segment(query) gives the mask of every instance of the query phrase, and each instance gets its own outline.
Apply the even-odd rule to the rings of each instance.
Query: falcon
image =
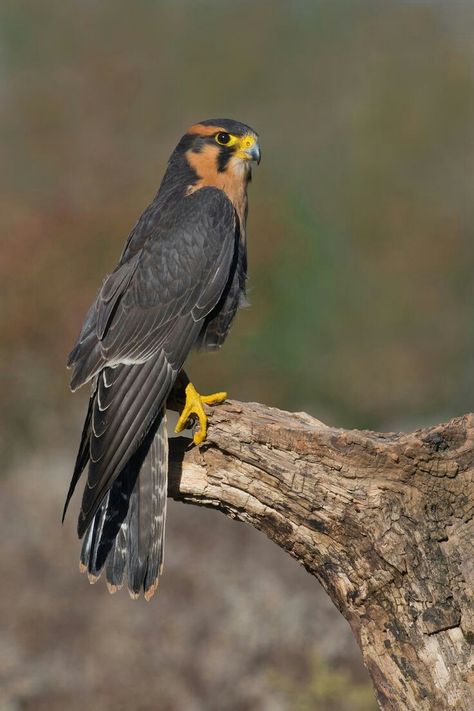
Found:
[[[192,420],[197,423],[193,442],[199,446],[206,437],[207,421],[203,405],[223,403],[227,395],[224,391],[202,397],[182,369],[192,347],[219,348],[225,340],[237,310],[244,304],[247,269],[246,242],[247,194],[252,162],[261,160],[257,133],[243,123],[227,119],[205,120],[190,127],[172,153],[159,190],[130,233],[117,267],[105,280],[84,321],[80,336],[69,358],[68,367],[72,369],[71,390],[91,382],[91,393],[77,458],[64,509],[63,520],[75,487],[87,467],[87,477],[77,525],[79,539],[83,539],[80,567],[94,583],[104,569],[109,591],[114,592],[126,582],[132,598],[143,594],[148,601],[156,590],[163,567],[168,458],[166,401],[179,382],[184,389],[185,403],[175,430],[180,433]]]

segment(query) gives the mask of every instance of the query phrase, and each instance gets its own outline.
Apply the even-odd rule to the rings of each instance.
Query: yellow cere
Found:
[[[248,149],[252,147],[256,142],[256,141],[255,137],[250,134],[246,134],[241,140],[240,144],[240,148],[244,149]]]
[[[256,139],[252,134],[247,134],[240,139],[239,140],[239,144],[237,154],[236,152],[237,157],[245,159],[249,157],[248,151],[256,144]]]

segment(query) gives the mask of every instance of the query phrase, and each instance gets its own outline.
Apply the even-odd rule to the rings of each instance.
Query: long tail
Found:
[[[111,487],[85,534],[81,554],[81,570],[88,573],[90,581],[95,583],[105,566],[107,584],[110,591],[114,592],[122,587],[125,577],[131,597],[138,597],[142,591],[148,601],[156,590],[163,567],[168,468],[168,443],[165,410],[155,420],[155,425],[134,456]]]

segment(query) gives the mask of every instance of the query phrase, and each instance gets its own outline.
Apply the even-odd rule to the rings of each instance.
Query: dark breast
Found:
[[[197,344],[210,350],[218,349],[225,341],[238,308],[246,305],[247,254],[245,241],[240,234],[240,229],[236,228],[236,234],[234,258],[226,287],[218,303],[206,318]],[[238,226],[240,220],[236,220]]]

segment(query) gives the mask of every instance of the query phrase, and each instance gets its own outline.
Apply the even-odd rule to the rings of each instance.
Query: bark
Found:
[[[289,413],[258,404],[231,402],[208,411],[210,424],[207,441],[198,449],[182,438],[174,440],[171,453],[170,496],[184,502],[214,507],[232,518],[249,523],[260,530],[305,566],[320,582],[349,623],[360,646],[365,663],[372,678],[380,708],[401,711],[474,710],[474,657],[474,556],[473,535],[474,499],[474,415],[466,415],[443,424],[407,434],[345,430],[329,427],[304,413]]]

